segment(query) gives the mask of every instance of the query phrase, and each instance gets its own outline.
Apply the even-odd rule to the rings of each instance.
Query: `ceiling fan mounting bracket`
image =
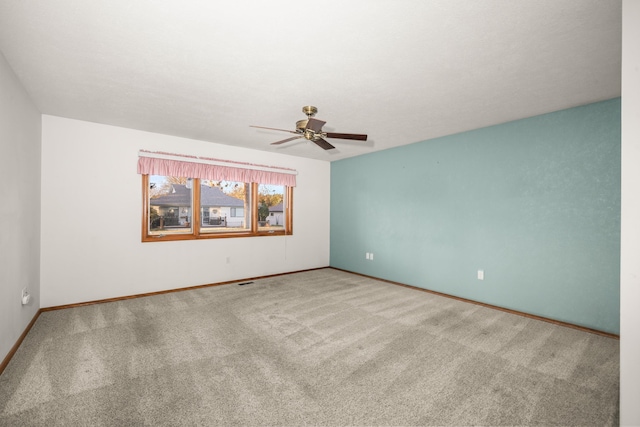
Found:
[[[314,116],[318,111],[318,109],[314,106],[305,106],[302,108],[302,112],[308,116],[310,118]]]

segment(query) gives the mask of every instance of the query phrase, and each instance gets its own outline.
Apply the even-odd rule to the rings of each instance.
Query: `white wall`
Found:
[[[4,359],[36,313],[39,307],[40,293],[40,272],[39,265],[40,243],[40,162],[41,116],[3,56],[0,52],[0,199],[2,203],[0,211],[0,362]],[[27,287],[33,299],[26,307],[20,304],[21,289]]]
[[[621,425],[632,426],[640,426],[640,200],[640,3],[636,0],[625,0],[623,4],[622,65],[622,175],[621,238],[621,399]]]
[[[329,262],[329,216],[330,164],[326,162],[211,143],[44,115],[42,120],[42,307],[46,307],[253,277],[327,266]],[[298,170],[297,185],[294,191],[294,236],[279,236],[148,243],[141,243],[142,192],[140,175],[136,172],[139,149],[187,154],[294,168]]]

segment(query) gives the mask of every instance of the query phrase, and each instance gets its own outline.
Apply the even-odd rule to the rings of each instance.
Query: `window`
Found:
[[[281,185],[270,185],[260,184],[258,187],[258,229],[264,231],[274,231],[284,229],[285,212],[283,207],[286,191],[286,187]]]
[[[151,176],[148,180],[148,199],[147,234],[151,236],[184,234],[192,232],[191,222],[192,204],[193,197],[187,178],[179,177]]]
[[[294,169],[186,155],[140,150],[137,169],[142,178],[143,198],[142,241],[188,240],[225,237],[241,237],[292,234],[292,202],[297,173]]]
[[[247,183],[231,181],[221,181],[201,180],[200,188],[199,207],[202,220],[200,230],[201,233],[228,233],[247,232],[251,231],[251,219],[250,215],[251,209],[251,184]],[[244,212],[247,212],[246,217]]]
[[[146,242],[153,241],[182,240],[292,234],[292,202],[293,188],[285,185],[272,185],[233,181],[217,181],[191,178],[143,174],[143,231],[142,240]]]

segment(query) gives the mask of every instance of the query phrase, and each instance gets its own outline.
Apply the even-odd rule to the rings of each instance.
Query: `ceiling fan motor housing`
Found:
[[[308,123],[308,119],[303,119],[305,120],[300,120],[296,122],[296,132],[300,133],[304,133]]]
[[[302,111],[306,116],[307,114],[307,119],[297,121],[296,124],[296,132],[304,134],[308,124],[308,119],[314,116],[318,111],[318,109],[314,106],[304,106],[302,107]]]

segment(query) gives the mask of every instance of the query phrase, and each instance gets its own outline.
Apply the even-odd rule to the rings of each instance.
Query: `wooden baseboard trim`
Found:
[[[42,311],[43,310],[39,309],[34,316],[23,332],[14,345],[8,353],[0,365],[0,375],[1,375],[18,349],[36,321]]]
[[[82,302],[56,306],[52,306],[40,309],[42,312],[72,308],[105,303],[158,295],[197,289],[232,284],[268,278],[287,275],[323,269],[331,267],[325,266],[327,267],[321,267],[295,271],[262,276],[253,277],[234,280],[200,285],[166,290],[132,295]]]
[[[524,317],[542,321],[560,326],[566,327],[619,340],[620,336],[615,334],[593,329],[570,323],[544,317],[506,308],[476,301],[443,293],[427,289],[392,281],[371,276],[355,272],[334,267],[330,267],[333,269],[364,277],[407,288],[436,295],[493,309]]]

